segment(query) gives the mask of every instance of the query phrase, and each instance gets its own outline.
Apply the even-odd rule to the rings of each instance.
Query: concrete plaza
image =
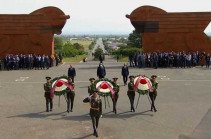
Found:
[[[126,94],[127,90],[127,86],[123,86],[121,74],[121,68],[123,64],[107,58],[104,63],[107,73],[106,78],[118,77],[120,86],[120,96],[117,105],[117,115],[114,114],[111,107],[105,108],[103,99],[103,118],[100,119],[99,134],[99,138],[142,139],[178,139],[180,135],[191,135],[194,131],[211,106],[211,69],[200,68],[182,69],[152,69],[148,68],[142,69],[134,68],[130,68],[130,75],[144,74],[148,76],[154,74],[158,75],[158,80],[159,84],[158,95],[156,101],[158,112],[155,113],[150,111],[150,105],[147,96],[141,96],[138,108],[135,113],[128,112],[130,109],[129,100]],[[91,120],[88,114],[90,105],[81,101],[88,95],[87,90],[89,83],[88,79],[91,77],[96,77],[96,72],[99,62],[91,61],[84,63],[71,63],[76,68],[77,74],[75,81],[76,89],[76,94],[73,113],[66,113],[66,103],[63,95],[61,98],[61,104],[58,108],[58,101],[59,97],[55,95],[54,102],[54,107],[53,112],[45,113],[45,102],[43,86],[45,82],[45,76],[51,76],[52,78],[67,74],[69,63],[66,63],[58,67],[54,67],[48,70],[0,71],[0,138],[5,139],[46,139],[95,138],[92,134],[93,132]],[[138,94],[136,94],[135,104],[137,102]],[[210,127],[206,130],[210,131]],[[111,105],[111,99],[109,99]]]

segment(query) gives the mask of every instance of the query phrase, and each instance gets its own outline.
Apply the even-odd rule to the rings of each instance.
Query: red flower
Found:
[[[147,83],[146,79],[141,79],[140,82],[142,84],[146,84]]]

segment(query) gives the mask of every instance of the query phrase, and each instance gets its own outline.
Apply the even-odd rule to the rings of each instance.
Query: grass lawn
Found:
[[[127,57],[123,57],[118,60],[121,62],[128,62],[129,60],[129,58]]]
[[[85,51],[89,50],[89,46],[92,42],[92,41],[78,40],[73,40],[69,42],[73,44],[76,43],[78,43],[84,46]]]
[[[124,57],[119,58],[119,62],[128,62],[130,60],[128,59],[130,58],[126,57],[122,56]],[[116,57],[113,55],[111,55],[111,58],[114,58],[116,61]]]
[[[86,55],[79,55],[76,57],[65,57],[63,58],[63,62],[67,62],[68,63],[73,62],[73,63],[82,61],[84,57],[88,58],[90,56]]]

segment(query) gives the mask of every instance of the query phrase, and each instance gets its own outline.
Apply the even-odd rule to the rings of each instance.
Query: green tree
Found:
[[[78,43],[74,43],[73,45],[75,48],[76,49],[80,49],[84,50],[84,49],[83,45],[82,45]]]
[[[96,40],[92,41],[92,42],[89,46],[89,50],[92,50],[93,49],[95,44],[96,44]]]
[[[94,55],[95,59],[98,59],[101,54],[103,54],[103,50],[102,49],[98,47],[95,51]]]
[[[142,48],[142,34],[139,34],[135,31],[134,31],[130,34],[129,35],[127,45],[132,47],[141,48]]]
[[[63,47],[63,41],[61,37],[59,37],[55,36],[54,39],[54,47],[56,51],[61,51]]]

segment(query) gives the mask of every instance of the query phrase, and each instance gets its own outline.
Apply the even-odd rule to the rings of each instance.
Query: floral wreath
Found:
[[[68,82],[68,77],[64,75],[63,76],[57,77],[56,77],[52,80],[51,81],[52,87],[50,95],[51,93],[51,97],[54,97],[55,94],[57,96],[66,95],[64,94],[69,92],[69,91],[74,89],[74,87],[70,84]]]
[[[149,93],[150,91],[153,92],[152,84],[150,78],[144,75],[138,75],[134,77],[134,90],[135,90],[140,94],[144,95]]]
[[[96,80],[94,83],[95,88],[99,96],[104,96],[102,97],[106,96],[110,96],[114,97],[115,96],[115,92],[113,88],[112,81],[106,78],[104,78],[102,79]]]

